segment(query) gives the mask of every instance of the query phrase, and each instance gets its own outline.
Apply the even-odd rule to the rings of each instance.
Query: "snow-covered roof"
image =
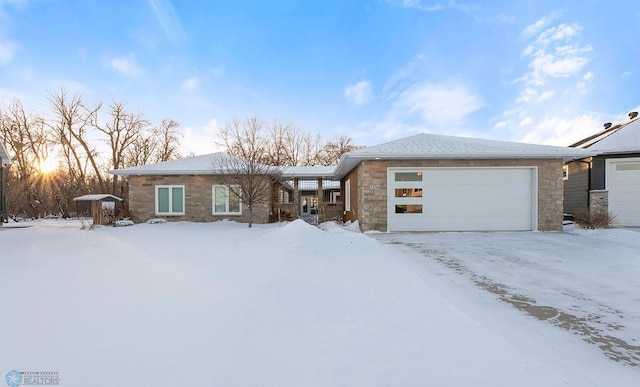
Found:
[[[429,134],[425,133],[362,149],[343,155],[338,166],[329,166],[277,167],[285,178],[314,179],[321,178],[338,180],[351,170],[362,160],[385,159],[493,159],[558,158],[568,161],[593,156],[597,153],[591,150],[577,149],[573,148],[471,138]],[[215,167],[224,164],[224,159],[233,157],[221,152],[141,166],[110,171],[110,173],[123,176],[138,175],[172,175],[213,174],[222,172]]]
[[[318,178],[332,176],[337,166],[290,166],[286,167],[280,167],[283,177],[295,177],[302,178],[306,177],[313,178]]]
[[[11,159],[9,156],[7,151],[2,142],[2,139],[0,139],[0,165],[11,165]]]
[[[381,159],[485,159],[560,158],[566,161],[593,156],[594,152],[566,147],[522,143],[452,136],[429,134],[424,133],[351,152],[342,156],[340,163],[335,173],[339,178],[345,175],[362,160]]]
[[[602,153],[631,153],[640,152],[640,117],[637,116],[625,123],[616,125],[610,128],[571,145],[573,147],[598,151]]]
[[[136,175],[180,175],[203,174],[211,174],[220,173],[222,168],[227,161],[233,162],[234,157],[222,152],[214,153],[146,165],[108,171],[115,175],[125,176]],[[312,178],[332,177],[335,166],[326,167],[324,166],[309,166],[297,167],[273,167],[274,172],[280,172],[286,177]],[[265,169],[271,168],[265,166]]]
[[[106,199],[111,199],[119,201],[120,201],[124,200],[120,198],[113,195],[107,194],[87,194],[89,195],[85,195],[74,198],[73,201],[100,201]]]
[[[167,161],[158,163],[121,169],[113,170],[109,171],[109,173],[122,176],[139,175],[186,175],[209,174],[220,173],[228,165],[230,169],[236,160],[240,160],[221,151],[216,153],[208,154]]]

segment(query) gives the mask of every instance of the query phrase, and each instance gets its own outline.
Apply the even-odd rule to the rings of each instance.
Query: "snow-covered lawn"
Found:
[[[638,385],[640,369],[610,360],[597,346],[584,341],[582,336],[527,315],[476,286],[470,273],[486,278],[512,292],[578,315],[579,311],[603,313],[602,324],[621,324],[618,337],[636,346],[638,338],[638,244],[605,233],[573,235],[537,233],[491,234],[407,234],[396,244],[383,244],[371,237],[332,226],[323,231],[299,221],[284,225],[268,225],[251,228],[231,222],[146,224],[124,227],[81,230],[79,222],[50,220],[26,223],[32,228],[0,228],[0,304],[4,313],[0,329],[0,371],[59,371],[62,386],[259,386],[567,386]],[[400,234],[370,234],[376,238],[398,238]],[[508,251],[520,251],[510,263]],[[460,271],[446,262],[458,260]],[[434,253],[422,251],[418,245],[428,246]],[[567,283],[566,296],[557,290]]]

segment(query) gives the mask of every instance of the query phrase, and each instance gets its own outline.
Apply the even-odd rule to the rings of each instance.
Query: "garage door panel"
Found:
[[[406,199],[389,197],[390,202],[388,218],[389,231],[456,231],[489,230],[533,230],[532,221],[533,211],[532,168],[455,168],[429,169],[422,169],[423,180],[422,185],[424,191],[419,201],[423,203],[423,210],[421,214],[397,214],[392,210],[394,203],[406,202]],[[390,194],[395,170],[389,169]]]
[[[609,210],[615,215],[617,224],[624,226],[640,226],[640,158],[630,158],[626,159],[610,160],[607,172],[607,185],[609,205]]]

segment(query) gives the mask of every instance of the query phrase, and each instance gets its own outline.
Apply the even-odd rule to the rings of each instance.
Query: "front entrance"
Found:
[[[300,199],[300,218],[309,223],[316,224],[318,223],[318,200],[317,196],[303,195]]]

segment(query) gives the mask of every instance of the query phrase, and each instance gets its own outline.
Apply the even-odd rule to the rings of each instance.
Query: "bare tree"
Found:
[[[180,144],[180,138],[183,134],[177,131],[180,125],[178,122],[170,119],[163,119],[160,127],[154,129],[152,133],[157,142],[157,147],[156,151],[155,162],[160,162],[180,158],[180,155],[178,151]]]
[[[134,139],[132,144],[125,153],[124,158],[124,167],[144,165],[154,162],[154,157],[158,144],[153,133],[147,133],[145,132]]]
[[[48,98],[52,106],[55,119],[51,124],[58,136],[67,165],[68,170],[72,177],[83,183],[87,183],[90,173],[95,180],[96,190],[106,191],[105,177],[99,163],[99,154],[95,147],[91,145],[88,135],[88,131],[97,120],[96,116],[103,103],[100,103],[93,107],[88,107],[83,101],[81,95],[76,95],[70,98],[63,87],[59,92],[50,94]]]
[[[279,171],[274,167],[266,165],[262,162],[267,156],[267,149],[268,141],[265,135],[265,123],[254,117],[241,122],[235,119],[220,129],[221,145],[228,149],[229,155],[222,155],[213,160],[213,170],[220,178],[223,185],[229,187],[228,193],[247,206],[249,214],[248,228],[253,226],[253,211],[256,205],[270,202],[273,184],[278,180]]]
[[[149,121],[143,118],[142,114],[135,114],[126,111],[123,103],[113,101],[110,107],[111,120],[103,125],[99,123],[97,114],[90,116],[92,125],[107,136],[106,141],[110,147],[111,155],[111,167],[114,169],[123,168],[125,160],[125,154],[129,148],[133,146],[137,138],[141,136],[143,129],[149,125]],[[111,194],[117,194],[117,181],[118,175],[112,176],[112,185]]]
[[[22,213],[32,217],[38,216],[42,193],[47,190],[41,169],[40,169],[50,155],[52,143],[43,119],[38,116],[27,116],[21,102],[17,99],[12,101],[6,111],[0,110],[0,133],[6,144],[13,155],[13,163],[8,173],[8,187],[7,202],[14,213]]]
[[[333,140],[330,140],[325,143],[318,155],[318,162],[322,165],[337,165],[339,162],[342,155],[355,150],[363,148],[363,147],[352,144],[352,138],[344,135],[340,135]]]
[[[287,165],[291,163],[289,150],[287,146],[287,140],[290,136],[292,129],[291,124],[286,124],[274,119],[272,124],[268,128],[268,145],[265,160],[262,161],[267,164],[276,166]]]

